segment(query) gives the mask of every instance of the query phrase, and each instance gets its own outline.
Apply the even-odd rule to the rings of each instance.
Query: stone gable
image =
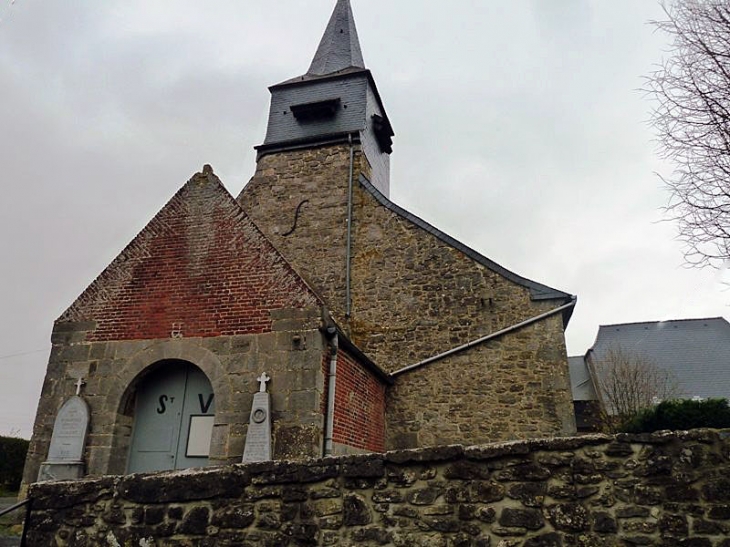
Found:
[[[462,245],[389,202],[367,185],[368,164],[358,145],[353,148],[353,202],[350,294],[351,302],[349,318],[346,305],[347,219],[349,152],[347,145],[332,145],[314,149],[279,152],[261,157],[256,174],[237,199],[282,253],[320,292],[336,320],[345,327],[351,340],[375,362],[390,373],[553,311],[571,302],[568,295],[517,276]],[[485,344],[398,377],[386,396],[387,448],[408,448],[465,442],[477,443],[565,434],[575,432],[564,336],[564,314],[558,313],[525,328],[514,330]]]

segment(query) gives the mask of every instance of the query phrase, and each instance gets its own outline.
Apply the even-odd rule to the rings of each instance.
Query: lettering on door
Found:
[[[201,370],[186,361],[167,361],[155,371],[142,380],[137,390],[134,425],[127,472],[147,472],[207,465],[208,461],[210,442],[215,415],[215,397],[209,380]]]

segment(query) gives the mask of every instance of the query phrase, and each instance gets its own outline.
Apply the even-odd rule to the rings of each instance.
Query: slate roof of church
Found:
[[[308,82],[330,77],[369,72],[365,66],[351,5],[349,0],[338,0],[309,68],[305,74],[285,81],[272,87],[273,88],[294,83]]]
[[[611,348],[619,346],[625,351],[632,352],[652,361],[658,366],[672,373],[681,389],[680,397],[690,398],[697,396],[704,398],[711,397],[723,397],[730,398],[730,323],[720,316],[715,318],[691,319],[604,325],[600,326],[595,343],[589,351],[592,359],[600,359],[603,354]]]
[[[338,0],[307,74],[314,75],[323,75],[328,74],[352,67],[366,68],[365,66],[353,15],[349,0]]]
[[[510,271],[425,221],[389,200],[361,174],[360,184],[375,197],[379,203],[398,215],[407,219],[447,244],[457,249],[477,262],[508,279],[529,289],[531,296],[534,300],[559,299],[569,299],[573,296],[569,294],[523,277]],[[566,325],[572,311],[570,309],[565,320]]]

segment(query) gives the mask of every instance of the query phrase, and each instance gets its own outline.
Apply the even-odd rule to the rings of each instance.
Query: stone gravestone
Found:
[[[47,461],[41,464],[38,481],[55,480],[71,480],[80,478],[84,476],[84,463],[83,459],[89,423],[89,409],[87,403],[79,396],[80,386],[84,384],[80,378],[77,384],[77,394],[65,402],[57,414],[54,424]]]
[[[271,460],[271,429],[270,406],[270,395],[266,390],[266,384],[270,379],[265,372],[257,379],[260,384],[259,392],[255,393],[253,400],[250,420],[247,433],[242,463],[257,462]]]

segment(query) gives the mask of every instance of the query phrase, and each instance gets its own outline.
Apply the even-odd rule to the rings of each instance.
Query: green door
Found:
[[[214,395],[209,381],[200,369],[184,361],[170,361],[144,379],[138,386],[135,413],[135,420],[128,464],[128,473],[159,471],[208,465],[208,453],[215,410]]]

